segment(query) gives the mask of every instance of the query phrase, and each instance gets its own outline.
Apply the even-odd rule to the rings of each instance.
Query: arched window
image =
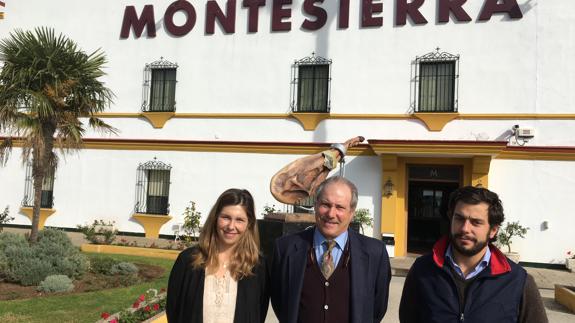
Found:
[[[458,89],[459,55],[453,55],[445,52],[441,52],[439,47],[435,51],[421,56],[417,56],[414,62],[415,66],[415,73],[412,103],[415,112],[457,112],[458,106]]]
[[[175,111],[176,102],[175,100],[176,82],[177,84],[176,75],[178,65],[165,60],[161,56],[160,60],[147,64],[146,64],[144,72],[144,85],[142,110],[145,112],[171,112]]]

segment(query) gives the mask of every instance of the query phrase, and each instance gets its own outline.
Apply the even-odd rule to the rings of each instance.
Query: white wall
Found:
[[[572,231],[575,226],[575,214],[570,203],[573,198],[573,188],[575,184],[575,165],[569,161],[565,162],[504,160],[497,159],[492,161],[489,177],[489,185],[491,189],[499,194],[504,206],[506,221],[520,221],[520,224],[530,228],[525,239],[515,239],[512,248],[521,254],[521,261],[563,264],[567,253],[575,243],[575,236]],[[548,221],[549,227],[546,231],[541,227],[544,221]]]

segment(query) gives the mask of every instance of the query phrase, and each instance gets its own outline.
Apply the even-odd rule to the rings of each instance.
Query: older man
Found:
[[[278,239],[275,246],[271,274],[271,299],[273,308],[280,322],[285,323],[351,322],[360,323],[381,321],[387,308],[389,284],[391,276],[389,261],[385,246],[381,241],[367,237],[349,229],[357,204],[358,195],[356,185],[342,177],[330,177],[317,188],[315,208],[316,226],[310,229]]]
[[[431,322],[499,322],[524,322],[543,323],[548,321],[536,284],[523,268],[506,258],[501,251],[489,243],[495,239],[500,225],[504,219],[503,208],[497,194],[484,188],[468,186],[452,192],[448,206],[448,213],[451,223],[450,236],[440,239],[435,245],[432,253],[418,258],[410,270],[406,279],[400,304],[399,315],[401,323]]]

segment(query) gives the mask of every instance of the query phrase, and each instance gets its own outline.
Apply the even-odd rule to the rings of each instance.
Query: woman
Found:
[[[269,300],[266,284],[266,275],[265,262],[259,253],[259,238],[256,221],[253,198],[247,190],[229,189],[222,193],[213,207],[200,234],[198,244],[183,251],[178,257],[174,265],[169,278],[166,312],[169,322],[238,323],[256,323],[265,321]]]

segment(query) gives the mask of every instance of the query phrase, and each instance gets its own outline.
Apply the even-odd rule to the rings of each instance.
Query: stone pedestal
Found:
[[[257,220],[260,239],[260,248],[268,260],[269,261],[273,254],[273,248],[275,240],[282,236],[303,230],[315,224],[315,218],[314,214],[306,213],[272,213],[264,216],[264,219]]]

